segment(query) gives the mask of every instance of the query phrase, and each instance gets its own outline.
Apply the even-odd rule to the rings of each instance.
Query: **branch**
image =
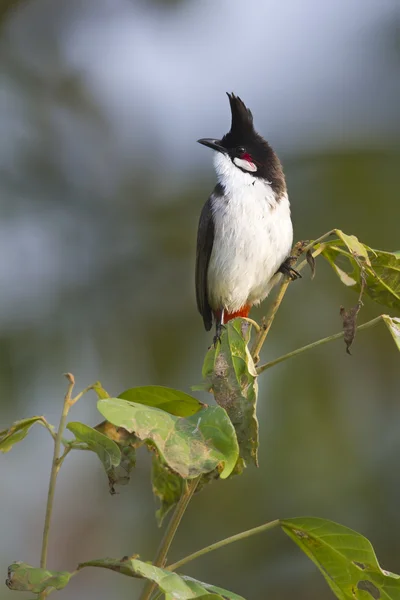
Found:
[[[49,535],[50,525],[53,507],[55,488],[57,476],[60,466],[59,462],[62,439],[62,435],[65,429],[68,412],[71,405],[71,395],[75,383],[73,375],[67,372],[66,377],[69,383],[66,395],[65,394],[63,409],[58,430],[55,438],[53,458],[49,486],[43,536],[40,566],[41,568],[45,569],[47,564],[47,559]]]
[[[160,568],[164,567],[167,555],[172,542],[185,511],[195,491],[200,480],[200,476],[198,478],[191,480],[187,485],[185,490],[182,494],[180,499],[170,520],[156,555],[153,565]],[[149,600],[149,599],[156,587],[156,582],[148,581],[143,590],[140,600]]]
[[[343,330],[342,332],[334,334],[311,343],[279,357],[257,368],[257,374],[260,374],[266,370],[286,360],[311,349],[316,347],[327,343],[344,337],[345,333]],[[357,331],[359,330],[366,329],[375,325],[383,319],[383,315],[380,315],[372,320],[357,327]]]
[[[58,473],[65,458],[71,450],[71,446],[68,445],[60,457],[61,444],[64,442],[63,435],[66,425],[67,418],[70,408],[86,393],[94,387],[94,383],[83,390],[74,398],[71,397],[75,382],[74,377],[71,373],[67,373],[66,377],[68,381],[68,388],[64,400],[63,409],[57,433],[51,427],[44,418],[43,423],[50,432],[54,440],[54,450],[49,485],[43,536],[40,566],[46,569],[48,551],[49,533],[54,500],[56,481]],[[46,597],[48,593],[43,593],[42,598]]]

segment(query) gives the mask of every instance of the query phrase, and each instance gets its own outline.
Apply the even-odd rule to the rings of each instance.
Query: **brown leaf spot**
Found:
[[[309,538],[308,534],[303,531],[294,529],[293,531],[296,536],[302,539],[309,539]]]
[[[369,593],[371,597],[375,600],[379,600],[381,596],[380,590],[371,582],[368,580],[362,580],[357,583],[357,588],[362,591]]]

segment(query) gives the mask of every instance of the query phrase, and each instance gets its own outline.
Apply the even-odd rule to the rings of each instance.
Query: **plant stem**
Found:
[[[281,282],[278,289],[277,295],[267,314],[259,333],[256,338],[253,346],[251,350],[251,354],[255,363],[257,363],[259,359],[259,354],[262,347],[268,334],[276,314],[282,301],[290,282],[291,281],[289,277],[284,277]]]
[[[67,391],[64,400],[64,404],[58,430],[55,438],[53,458],[49,485],[47,503],[44,527],[40,565],[41,568],[46,568],[50,525],[52,514],[56,481],[60,465],[59,459],[62,440],[62,435],[65,428],[68,412],[71,405],[71,395],[75,383],[73,375],[67,372],[66,377],[69,383]]]
[[[199,477],[188,482],[185,490],[182,494],[173,514],[169,522],[153,563],[153,565],[161,568],[165,565],[166,557],[172,542],[185,511],[194,493],[199,482],[200,478]],[[143,590],[140,600],[149,600],[156,586],[155,582],[148,581]]]
[[[253,346],[250,352],[256,365],[259,360],[259,354],[271,327],[273,321],[282,301],[291,280],[289,277],[284,277],[281,281],[278,290],[277,295],[274,302],[271,306],[256,338]],[[333,229],[324,234],[301,249],[301,256],[313,249],[316,244],[320,243],[337,232]],[[296,267],[298,271],[302,270],[308,261],[304,260]],[[322,252],[322,247],[312,252],[313,258]]]
[[[166,567],[168,570],[173,571],[182,566],[208,553],[235,542],[269,530],[279,525],[279,521],[278,519],[245,531],[219,541],[187,556],[176,562]]]
[[[311,343],[279,357],[257,368],[257,374],[260,374],[266,370],[286,360],[311,349],[316,347],[327,343],[344,337],[344,331],[334,334]],[[380,315],[372,320],[357,327],[357,331],[359,330],[366,329],[375,325],[381,321],[384,315]]]

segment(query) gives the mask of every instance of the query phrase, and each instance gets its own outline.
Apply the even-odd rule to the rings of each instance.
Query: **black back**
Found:
[[[212,326],[213,317],[212,310],[209,304],[208,297],[207,275],[209,263],[214,241],[214,223],[212,209],[212,200],[215,195],[220,195],[223,187],[218,184],[204,206],[200,216],[198,228],[195,276],[196,298],[198,309],[203,318],[205,328],[208,332]]]

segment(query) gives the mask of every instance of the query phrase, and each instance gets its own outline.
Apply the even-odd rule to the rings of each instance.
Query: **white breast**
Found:
[[[214,198],[212,207],[214,220],[214,241],[208,271],[208,292],[210,305],[214,310],[223,307],[229,312],[234,312],[248,304],[257,304],[264,299],[278,280],[274,275],[282,263],[290,253],[293,240],[293,234],[288,196],[284,194],[278,201],[270,185],[265,181],[243,172],[232,164],[230,158],[216,152],[215,162],[218,178],[225,190],[225,196]]]

